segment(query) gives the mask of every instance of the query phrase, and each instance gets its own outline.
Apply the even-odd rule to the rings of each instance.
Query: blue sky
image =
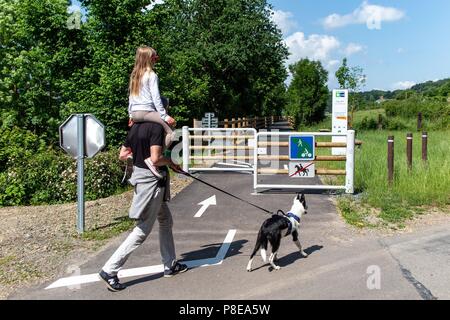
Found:
[[[349,65],[362,67],[367,77],[365,90],[370,90],[375,88],[389,90],[409,87],[415,83],[450,77],[450,1],[446,0],[401,0],[393,1],[375,0],[369,1],[353,0],[268,0],[273,6],[275,21],[283,32],[284,39],[291,52],[290,62],[304,57],[320,60],[329,72],[329,87],[333,89],[337,84],[334,73],[339,66],[344,56],[348,57]]]
[[[283,32],[283,38],[291,53],[288,64],[304,57],[321,61],[329,73],[329,84],[330,90],[338,85],[334,75],[343,58],[347,56],[349,65],[362,67],[367,78],[364,90],[379,89],[390,90],[407,88],[416,83],[446,78],[450,77],[450,8],[450,0],[390,0],[267,0],[272,4],[274,12],[274,20]],[[73,1],[73,5],[79,6],[79,1]]]

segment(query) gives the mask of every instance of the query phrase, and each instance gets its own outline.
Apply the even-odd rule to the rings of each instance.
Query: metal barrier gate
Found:
[[[254,188],[257,193],[264,189],[267,191],[273,189],[287,189],[291,190],[296,189],[307,189],[334,190],[343,189],[348,193],[354,193],[354,160],[355,130],[348,130],[347,133],[340,134],[328,132],[259,132],[256,136],[256,146],[254,150]],[[319,168],[315,169],[315,174],[320,175],[345,175],[345,185],[327,185],[297,184],[287,175],[289,171],[286,164],[291,161],[288,152],[280,152],[280,148],[289,148],[289,142],[284,140],[290,136],[296,135],[310,135],[315,137],[326,136],[346,136],[347,142],[316,142],[314,148],[337,147],[346,147],[345,155],[339,156],[323,156],[317,155],[310,163],[316,163],[322,161],[346,161],[345,170],[339,169],[331,169]],[[277,160],[277,168],[269,167],[265,167],[260,163],[263,161],[272,161]],[[258,180],[259,176],[266,174],[273,178],[266,179],[271,182],[261,183]],[[267,140],[272,137],[277,137],[276,142]],[[266,150],[275,150],[276,155]],[[272,180],[278,180],[278,183],[273,183]],[[280,163],[284,168],[279,168]],[[305,183],[305,178],[301,181]]]
[[[347,193],[354,193],[354,165],[355,131],[350,129],[345,133],[317,132],[284,132],[264,131],[258,132],[253,128],[189,128],[185,126],[182,130],[182,154],[183,170],[187,172],[200,171],[229,171],[254,173],[253,186],[256,193],[276,189],[285,189],[289,190],[300,189],[304,190],[308,189],[335,190],[343,189]],[[287,164],[291,160],[287,151],[290,144],[285,140],[294,135],[311,135],[315,137],[330,136],[346,136],[346,142],[316,142],[314,148],[320,148],[335,147],[346,148],[345,155],[339,156],[323,156],[317,155],[311,162],[315,163],[323,161],[346,161],[345,169],[332,169],[318,168],[314,170],[316,175],[345,175],[345,185],[296,184],[294,179],[289,179]],[[277,160],[277,167],[264,167],[263,162]],[[258,178],[265,175],[270,177],[268,182],[259,183]],[[274,136],[277,141],[267,141]],[[281,169],[279,165],[285,165]],[[302,178],[302,182],[307,181]]]
[[[254,168],[253,149],[257,132],[254,128],[189,128],[186,126],[182,128],[183,150],[183,170],[187,172],[198,171],[246,171],[253,172]],[[194,155],[190,154],[194,150]],[[200,167],[195,165],[201,164]]]

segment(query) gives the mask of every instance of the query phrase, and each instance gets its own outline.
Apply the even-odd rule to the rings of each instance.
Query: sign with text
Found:
[[[348,89],[333,89],[332,106],[332,133],[347,133],[348,117]],[[338,148],[334,147],[336,148],[332,148],[332,155],[345,155],[347,149],[343,148]],[[332,136],[332,142],[346,142],[346,137],[342,136]]]

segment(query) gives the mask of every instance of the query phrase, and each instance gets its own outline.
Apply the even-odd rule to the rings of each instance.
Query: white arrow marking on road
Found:
[[[187,261],[182,262],[190,268],[211,266],[216,265],[220,265],[225,257],[236,233],[235,229],[228,230],[228,232],[215,258],[211,258]],[[61,278],[45,288],[45,290],[63,287],[68,287],[83,284],[96,282],[100,281],[98,274],[90,274],[88,275],[84,275]],[[164,272],[164,268],[162,264],[152,266],[128,269],[121,270],[118,274],[118,278],[141,276]]]
[[[201,217],[202,215],[210,205],[216,205],[216,199],[215,195],[214,195],[209,198],[197,204],[202,206],[194,216],[195,217]]]

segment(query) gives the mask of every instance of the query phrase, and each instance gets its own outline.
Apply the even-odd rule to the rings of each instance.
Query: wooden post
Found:
[[[388,136],[388,152],[387,156],[388,164],[388,182],[389,186],[391,186],[393,181],[394,171],[394,136]]]
[[[243,117],[243,127],[246,128],[247,126],[247,118],[245,117]]]
[[[235,128],[235,118],[232,118],[232,123],[231,128]]]
[[[412,147],[413,137],[412,133],[407,133],[407,144],[406,148],[407,160],[407,164],[408,170],[411,170],[412,168]]]
[[[417,124],[417,129],[419,132],[422,128],[422,113],[420,112],[418,113]]]
[[[422,159],[426,164],[427,160],[427,132],[422,132]]]
[[[380,131],[382,128],[382,115],[380,114],[378,114],[378,122],[377,127]]]
[[[237,127],[240,128],[242,127],[241,122],[242,120],[239,116],[238,118],[238,122]]]
[[[228,119],[224,119],[224,128],[228,128]]]

